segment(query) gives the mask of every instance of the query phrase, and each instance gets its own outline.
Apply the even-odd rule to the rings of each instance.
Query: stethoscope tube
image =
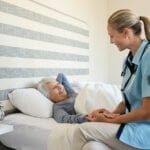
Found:
[[[127,57],[125,62],[125,66],[121,74],[122,77],[123,75],[123,78],[126,74],[126,70],[128,66],[129,69],[131,74],[130,75],[128,79],[124,85],[121,89],[122,93],[124,97],[126,106],[129,112],[131,111],[131,106],[125,93],[125,90],[129,83],[134,73],[135,74],[137,70],[137,68],[138,66],[132,63],[130,65],[129,60],[132,56],[132,54],[130,51]],[[147,48],[150,43],[150,41],[145,45],[142,55],[141,53],[140,61],[142,58],[142,57],[144,54]]]
[[[124,87],[120,89],[122,90],[120,91],[124,91],[126,88],[133,74],[135,74],[136,71],[138,67],[136,64],[132,63],[130,65],[129,61],[129,57],[130,58],[132,54],[130,51],[127,57],[125,62],[125,66],[121,74],[121,76],[125,77],[124,76],[126,75],[126,71],[128,67],[131,73],[128,79],[124,85]],[[148,42],[145,46],[143,52],[140,57],[140,61],[141,60],[147,48],[150,43],[150,41],[148,41]]]

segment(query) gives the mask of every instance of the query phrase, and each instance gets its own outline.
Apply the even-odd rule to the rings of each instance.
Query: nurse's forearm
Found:
[[[116,108],[112,113],[119,114],[123,114],[125,111],[125,104],[123,100],[122,102],[120,102],[118,106]]]
[[[120,115],[113,119],[109,119],[108,121],[112,123],[125,123],[139,121],[150,120],[150,97],[147,97],[143,99],[143,105],[139,108],[135,109],[130,112],[126,114]]]
[[[133,110],[133,111],[126,114],[120,115],[113,119],[109,119],[108,122],[113,123],[125,123],[134,122],[138,121],[149,120],[150,118],[148,118],[148,114],[147,111],[146,111],[142,108],[138,108],[140,109]]]

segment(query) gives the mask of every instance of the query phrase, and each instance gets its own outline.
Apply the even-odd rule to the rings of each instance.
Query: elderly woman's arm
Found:
[[[66,109],[61,108],[61,105],[55,105],[54,103],[53,112],[53,116],[56,121],[60,123],[81,123],[89,121],[87,120],[85,115],[77,114],[70,114],[66,111],[64,110]]]
[[[67,78],[65,74],[61,73],[60,72],[57,76],[56,80],[65,87],[65,88],[68,94],[69,93],[70,94],[75,93],[75,92],[72,86]]]

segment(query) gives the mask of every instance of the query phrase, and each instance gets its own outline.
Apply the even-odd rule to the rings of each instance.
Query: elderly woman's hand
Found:
[[[116,117],[120,115],[121,114],[116,114],[112,113],[107,110],[103,108],[102,109],[98,109],[94,111],[89,114],[88,114],[86,118],[90,121],[95,122],[110,122],[110,119],[114,119]]]
[[[89,121],[94,122],[106,122],[107,118],[105,117],[103,113],[98,113],[94,115],[89,115],[86,117]]]

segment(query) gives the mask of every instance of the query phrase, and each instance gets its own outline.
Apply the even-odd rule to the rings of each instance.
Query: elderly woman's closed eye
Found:
[[[65,101],[63,100],[67,99],[68,95],[63,85],[57,82],[58,81],[54,81],[52,82],[48,82],[46,85],[46,86],[48,90],[48,95],[51,100],[56,103],[56,102]]]

